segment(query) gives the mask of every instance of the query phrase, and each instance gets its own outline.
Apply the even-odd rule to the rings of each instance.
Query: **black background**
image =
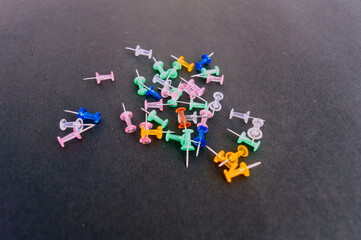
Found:
[[[360,142],[361,5],[360,1],[311,0],[227,1],[144,1],[30,0],[26,1],[2,0],[0,8],[0,71],[1,75],[0,100],[1,113],[0,140],[0,239],[255,239],[361,239]],[[230,184],[225,181],[222,171],[213,161],[213,154],[203,148],[198,158],[191,153],[189,170],[185,168],[185,154],[177,143],[155,140],[147,146],[138,143],[139,133],[129,134],[124,133],[125,123],[119,119],[122,101],[134,114],[133,122],[138,125],[145,118],[140,108],[145,98],[137,95],[133,81],[136,67],[146,77],[148,86],[155,72],[152,68],[153,62],[124,49],[139,44],[146,49],[153,49],[155,58],[164,61],[167,70],[173,61],[168,55],[184,56],[188,62],[198,62],[202,54],[215,52],[210,68],[218,65],[225,76],[225,85],[206,84],[199,78],[198,83],[206,88],[205,98],[211,101],[213,92],[220,91],[226,95],[222,101],[222,110],[209,120],[208,145],[216,150],[235,151],[237,137],[226,131],[227,127],[240,132],[253,126],[236,119],[228,120],[231,107],[240,112],[251,111],[251,115],[264,119],[262,145],[256,153],[251,151],[245,163],[262,162],[260,166],[251,170],[251,177],[237,177]],[[74,120],[75,116],[62,111],[68,109],[76,111],[85,106],[89,112],[101,111],[101,124],[83,134],[83,139],[68,142],[63,150],[55,137],[67,135],[58,128],[59,119]],[[115,74],[116,82],[81,81],[83,77],[92,77],[96,71],[106,75],[112,70]],[[168,129],[177,129],[174,108],[165,107],[162,117],[171,119]],[[189,79],[189,74],[183,69],[179,75]]]

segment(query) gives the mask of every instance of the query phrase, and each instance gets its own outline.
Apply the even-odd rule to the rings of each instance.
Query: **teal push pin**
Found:
[[[162,120],[159,116],[158,118],[157,114],[155,110],[153,110],[150,112],[149,112],[143,108],[141,108],[143,111],[149,114],[148,116],[148,120],[150,121],[154,121],[161,125],[162,129],[166,128],[166,127],[168,123],[168,119]]]
[[[237,143],[240,144],[244,143],[248,145],[253,147],[253,151],[256,152],[259,147],[261,143],[261,141],[255,142],[251,140],[253,139],[251,139],[246,136],[246,132],[243,131],[241,135],[240,135],[233,131],[227,128],[227,130],[236,135],[240,137],[238,138]]]
[[[182,67],[182,65],[177,61],[176,61],[172,63],[173,68],[167,70],[168,76],[173,79],[176,78],[177,78],[177,71],[181,69]]]
[[[170,130],[167,131],[165,138],[167,142],[170,140],[179,141],[182,146],[181,145],[181,150],[186,151],[186,166],[188,169],[189,163],[189,151],[194,151],[195,149],[191,143],[192,142],[191,137],[191,135],[194,131],[191,129],[184,129],[182,130],[183,134],[180,136],[181,135],[172,134]]]
[[[190,101],[190,108],[188,109],[192,110],[194,108],[204,109],[207,110],[208,108],[208,103],[206,102],[202,103],[194,102],[192,98]]]
[[[183,145],[184,141],[184,135],[180,135],[172,134],[170,130],[168,130],[166,134],[165,139],[168,143],[169,140],[172,140],[180,142],[181,145]]]
[[[144,96],[146,94],[147,90],[143,85],[145,84],[146,79],[142,76],[140,76],[138,70],[136,69],[137,76],[138,77],[134,78],[134,83],[139,86],[137,87],[139,88],[137,92],[138,94],[139,95]]]
[[[168,72],[163,70],[164,63],[161,61],[157,61],[153,56],[153,59],[155,63],[153,65],[153,69],[157,71],[159,71],[160,74],[159,77],[164,80],[165,79],[169,76]]]
[[[219,76],[220,72],[218,65],[217,67],[216,65],[214,69],[207,70],[204,68],[203,67],[200,74],[193,75],[190,77],[198,77],[207,78],[208,74],[210,75],[214,75]]]

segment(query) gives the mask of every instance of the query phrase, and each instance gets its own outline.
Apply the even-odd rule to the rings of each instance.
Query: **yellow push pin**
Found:
[[[212,153],[216,155],[214,159],[215,164],[216,163],[221,162],[223,162],[227,160],[225,157],[225,151],[222,150],[219,152],[218,153],[213,150],[213,149],[206,145],[207,149],[211,151]]]
[[[248,151],[247,147],[246,147],[243,145],[239,145],[236,153],[231,152],[227,152],[225,156],[226,160],[222,162],[219,165],[219,167],[225,165],[230,169],[235,169],[238,165],[238,158],[241,157],[247,157],[249,152]]]
[[[163,134],[163,133],[167,133],[162,131],[162,127],[160,126],[159,126],[155,129],[150,129],[148,130],[143,127],[141,129],[141,136],[142,138],[146,136],[147,135],[153,135],[157,137],[159,139],[161,139]]]
[[[241,162],[240,165],[241,166],[237,169],[226,171],[228,170],[224,170],[224,174],[227,181],[228,182],[230,183],[232,178],[237,176],[239,175],[243,175],[246,177],[248,177],[250,174],[249,169],[250,169],[257,166],[261,164],[261,162],[257,162],[248,166],[243,162]]]
[[[189,65],[189,63],[185,61],[183,56],[181,56],[178,58],[172,55],[170,56],[178,61],[176,62],[178,62],[183,66],[186,68],[187,68],[188,72],[191,72],[192,71],[194,67],[194,63],[190,63]]]

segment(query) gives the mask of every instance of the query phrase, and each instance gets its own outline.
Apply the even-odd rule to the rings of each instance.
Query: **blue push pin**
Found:
[[[211,54],[207,55],[208,54],[203,54],[202,56],[202,60],[200,62],[196,63],[195,64],[195,69],[200,72],[202,70],[203,66],[204,65],[208,65],[211,61],[211,57],[214,53],[213,51]]]
[[[148,96],[149,95],[153,96],[154,97],[159,100],[162,98],[154,89],[153,85],[152,85],[149,87],[145,86],[143,83],[139,82],[139,84],[140,84],[146,88],[147,89],[148,89],[146,93],[144,94]]]
[[[193,139],[193,141],[194,145],[198,146],[196,156],[198,156],[199,151],[200,147],[203,147],[207,145],[205,138],[204,139],[205,133],[209,132],[208,131],[208,128],[206,126],[200,125],[201,126],[197,127],[198,135],[197,137]]]
[[[100,112],[95,113],[95,114],[87,112],[87,111],[84,107],[80,108],[78,112],[67,110],[63,110],[66,112],[70,113],[77,114],[77,118],[81,118],[83,120],[87,119],[92,120],[97,124],[100,120],[101,119]]]

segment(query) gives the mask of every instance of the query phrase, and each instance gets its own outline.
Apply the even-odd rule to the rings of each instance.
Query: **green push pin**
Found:
[[[172,98],[167,101],[167,102],[170,106],[171,107],[176,107],[177,105],[177,100],[182,96],[182,92],[181,90],[177,88],[172,88],[174,89],[171,89],[172,94]]]
[[[240,135],[233,131],[227,128],[227,130],[236,135],[239,136],[239,137],[237,141],[238,144],[240,144],[244,143],[248,145],[253,147],[253,151],[256,152],[259,147],[261,143],[261,141],[256,142],[251,139],[246,136],[246,132],[243,131],[241,135]]]
[[[153,65],[153,69],[160,72],[159,77],[163,80],[167,78],[169,74],[168,73],[168,72],[163,70],[164,63],[161,61],[157,61],[153,56],[153,59],[155,63]]]
[[[183,67],[182,66],[178,61],[174,61],[176,62],[173,62],[172,66],[174,67],[172,68],[167,70],[168,74],[169,77],[173,79],[176,78],[177,78],[177,70],[179,70]]]
[[[183,131],[182,129],[183,135],[182,134],[183,142],[183,143],[181,142],[182,145],[181,150],[186,151],[194,151],[195,149],[191,142],[192,142],[191,137],[191,135],[194,131],[191,129],[184,129]]]
[[[208,74],[213,75],[211,74],[218,76],[219,76],[220,70],[219,72],[219,67],[217,66],[216,65],[214,69],[207,70],[204,68],[202,68],[201,72],[205,78],[206,77],[207,77]]]
[[[207,110],[208,108],[208,103],[206,102],[202,103],[194,102],[193,99],[191,99],[189,104],[190,106],[189,110],[192,110],[194,108],[204,109]]]
[[[141,108],[143,111],[149,114],[148,116],[148,120],[150,121],[154,121],[161,125],[162,129],[166,128],[166,127],[168,123],[168,119],[162,120],[161,118],[157,116],[157,114],[155,110],[153,110],[150,112],[147,111],[143,108]]]
[[[170,130],[168,130],[166,134],[165,139],[168,143],[169,140],[179,141],[181,145],[183,145],[184,139],[184,135],[180,135],[172,134]]]
[[[137,76],[138,77],[134,78],[134,82],[137,86],[138,84],[139,90],[137,91],[138,95],[144,96],[146,94],[147,90],[144,86],[143,86],[146,80],[143,76],[140,76],[138,70],[136,69]]]

